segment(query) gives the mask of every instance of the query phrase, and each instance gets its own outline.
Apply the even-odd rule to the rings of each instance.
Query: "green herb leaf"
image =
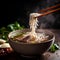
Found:
[[[24,26],[20,26],[20,25],[17,21],[13,23],[8,25],[7,28],[5,27],[0,28],[0,38],[6,40],[7,43],[7,41],[8,33],[14,30],[16,30],[20,29],[20,30],[24,28]]]
[[[54,52],[60,48],[57,44],[53,44],[50,49],[49,51],[52,52]]]

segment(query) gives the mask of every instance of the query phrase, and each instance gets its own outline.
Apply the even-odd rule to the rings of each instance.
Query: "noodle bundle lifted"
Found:
[[[38,18],[36,18],[42,14],[36,13],[31,13],[30,15],[29,24],[31,32],[30,30],[30,32],[26,32],[14,37],[13,40],[16,40],[21,42],[32,43],[40,43],[44,41],[48,40],[49,36],[50,35],[47,35],[43,32],[39,33],[39,31],[37,34],[36,30],[38,25]]]

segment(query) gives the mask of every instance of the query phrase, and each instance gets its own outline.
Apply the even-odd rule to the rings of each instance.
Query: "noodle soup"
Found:
[[[35,56],[43,54],[44,52],[48,50],[53,43],[54,43],[55,37],[53,33],[47,30],[45,30],[37,29],[38,24],[38,20],[39,19],[35,18],[41,14],[35,13],[34,13],[30,14],[30,16],[29,22],[30,28],[28,29],[18,30],[10,32],[8,36],[8,39],[11,46],[14,50],[24,56]]]
[[[22,31],[25,33],[22,33],[13,37],[13,39],[12,37],[13,41],[24,43],[41,43],[49,40],[52,39],[53,36],[43,31],[41,32],[37,31],[37,33],[36,33],[38,37],[38,39],[32,36],[32,39],[30,35],[26,35],[28,36],[25,35],[29,33],[30,32],[26,32]]]
[[[36,13],[32,13],[31,12],[29,21],[30,29],[32,31],[27,32],[29,31],[24,32],[24,31],[18,35],[13,38],[14,41],[17,41],[27,43],[40,43],[45,41],[49,39],[50,36],[43,31],[44,32],[36,32],[38,24],[38,19],[36,18],[42,14]]]

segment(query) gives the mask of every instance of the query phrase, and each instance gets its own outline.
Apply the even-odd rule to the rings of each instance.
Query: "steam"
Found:
[[[53,28],[54,22],[55,24],[56,19],[55,15],[53,14],[54,13],[50,14],[46,16],[40,17],[38,21],[39,21],[39,22],[38,26],[39,24],[39,28],[42,28],[40,29],[45,28]],[[38,3],[33,12],[37,12],[41,10],[42,9],[44,9],[48,7],[53,6],[58,3],[60,2],[60,0],[45,0],[47,1],[42,1]]]
[[[52,28],[54,24],[55,20],[55,17],[51,14],[48,15],[40,18],[39,19],[39,27],[40,29],[45,28]]]

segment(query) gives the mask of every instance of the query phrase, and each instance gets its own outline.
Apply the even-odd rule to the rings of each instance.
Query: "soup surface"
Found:
[[[27,35],[29,32],[26,32],[26,33],[21,34],[14,37],[13,39],[14,41],[24,42],[24,43],[40,43],[48,40],[51,39],[51,36],[47,34],[46,34],[43,32],[40,33],[40,32],[36,33],[38,37],[38,39],[36,37],[33,37],[31,38],[31,36],[30,35]],[[26,35],[27,35],[27,36]]]

